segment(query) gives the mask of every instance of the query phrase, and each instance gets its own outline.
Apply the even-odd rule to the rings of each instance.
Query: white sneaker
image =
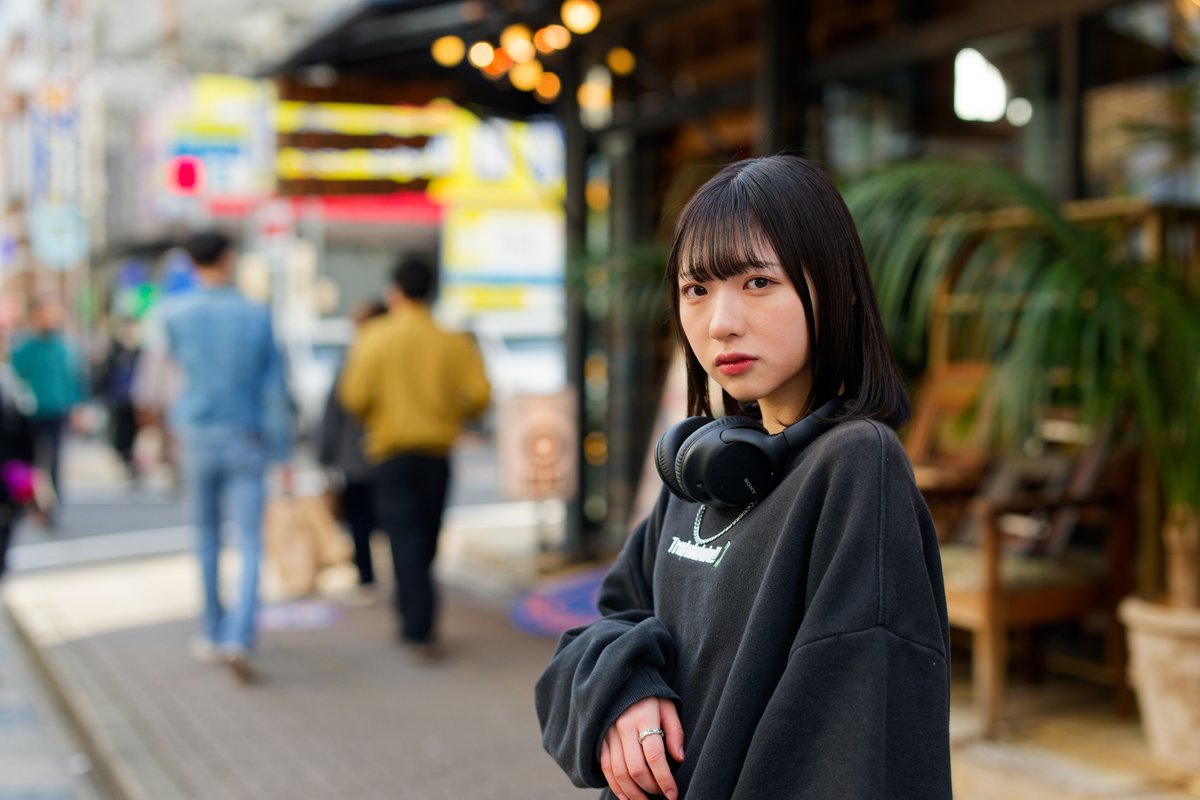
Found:
[[[194,659],[199,662],[210,665],[215,665],[221,662],[221,656],[216,645],[210,640],[202,635],[196,634],[189,639],[188,648],[189,652]]]

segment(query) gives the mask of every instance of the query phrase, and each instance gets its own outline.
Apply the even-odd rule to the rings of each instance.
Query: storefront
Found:
[[[568,544],[578,553],[604,549],[625,535],[672,345],[654,292],[675,209],[715,166],[736,158],[788,149],[822,161],[839,180],[898,159],[976,158],[1005,164],[1038,182],[1056,199],[1122,196],[1190,202],[1200,193],[1186,149],[1195,105],[1187,88],[1197,33],[1195,8],[1189,2],[1072,0],[1057,3],[867,0],[853,3],[738,0],[578,3],[599,18],[562,48],[539,52],[540,69],[555,75],[561,87],[552,103],[516,86],[508,64],[472,65],[470,53],[443,67],[430,44],[454,36],[466,50],[484,41],[494,53],[512,24],[534,32],[559,22],[560,4],[528,0],[511,4],[359,2],[277,68],[276,73],[302,76],[328,69],[417,85],[430,80],[468,106],[510,117],[553,108],[566,136],[565,218],[571,263],[568,326],[571,382],[580,387],[581,483]]]

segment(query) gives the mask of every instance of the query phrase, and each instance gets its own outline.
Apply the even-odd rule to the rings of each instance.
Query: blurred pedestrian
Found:
[[[54,504],[61,507],[63,495],[60,480],[61,454],[64,436],[69,426],[78,424],[77,409],[85,398],[82,362],[74,346],[68,342],[63,330],[65,312],[61,300],[57,296],[46,295],[36,298],[30,310],[30,332],[12,351],[12,367],[32,393],[35,405],[32,418],[36,463],[48,475],[55,497]],[[54,512],[46,509],[46,523],[53,526]]]
[[[137,362],[141,351],[139,339],[140,331],[137,320],[123,319],[118,322],[99,372],[98,393],[102,398],[108,411],[108,431],[110,443],[124,466],[130,482],[136,485],[140,476],[134,457],[134,446],[138,431],[138,425],[133,394],[133,388]]]
[[[179,490],[182,481],[177,438],[169,416],[169,410],[182,392],[184,378],[180,369],[171,358],[165,342],[149,342],[141,349],[135,365],[132,389],[132,397],[139,434],[142,438],[156,433],[158,441],[157,462],[167,468],[172,489]],[[140,464],[139,470],[145,471],[148,465]]]
[[[689,416],[660,438],[655,459],[665,485],[654,510],[636,529],[600,587],[601,620],[566,632],[534,692],[545,746],[578,786],[608,787],[602,797],[811,798],[950,798],[949,639],[945,597],[935,529],[894,429],[908,420],[910,404],[887,341],[855,224],[831,181],[815,164],[791,155],[738,161],[702,185],[680,213],[667,269],[676,326],[686,354]],[[714,421],[708,382],[718,383],[726,416]]]
[[[0,579],[7,571],[7,554],[15,521],[24,509],[31,507],[34,500],[33,472],[34,446],[33,432],[28,413],[32,404],[13,375],[7,362],[0,365]]]
[[[172,489],[178,491],[181,486],[181,467],[179,461],[177,437],[169,418],[169,410],[182,391],[184,378],[181,371],[168,352],[162,309],[174,299],[191,291],[196,287],[195,269],[187,252],[175,247],[165,257],[164,274],[160,289],[164,299],[142,318],[142,344],[134,373],[132,391],[139,434],[147,438],[157,435],[156,463],[167,468]]]
[[[339,396],[346,410],[364,420],[368,455],[373,464],[372,481],[378,518],[391,543],[401,641],[418,660],[432,660],[440,655],[436,633],[436,592],[431,571],[449,485],[449,455],[465,421],[484,411],[490,399],[490,389],[480,354],[470,336],[445,331],[433,319],[429,305],[434,281],[433,268],[419,259],[405,258],[396,266],[388,296],[389,314],[366,323],[351,349],[339,382]]]
[[[343,599],[357,605],[372,605],[376,599],[375,573],[370,547],[372,534],[378,526],[371,486],[371,465],[364,452],[364,430],[361,422],[346,412],[337,396],[337,383],[336,379],[326,403],[318,435],[318,461],[331,472],[330,485],[336,499],[336,510],[349,529],[354,543],[354,559],[358,574],[358,591],[346,595]],[[360,331],[365,322],[387,314],[387,305],[380,299],[365,301],[352,314],[356,329]]]
[[[182,391],[170,414],[181,438],[187,484],[198,537],[197,547],[203,581],[204,607],[201,629],[190,645],[194,656],[203,661],[225,663],[243,683],[254,677],[250,654],[255,644],[266,471],[270,461],[283,464],[280,475],[285,493],[291,491],[292,428],[281,356],[275,344],[269,310],[244,298],[233,285],[234,253],[230,240],[218,231],[206,231],[192,236],[187,245],[200,285],[196,290],[173,299],[162,309],[168,349],[185,378]],[[242,573],[236,602],[230,611],[222,606],[218,570],[222,500],[228,501],[233,520],[238,526]]]

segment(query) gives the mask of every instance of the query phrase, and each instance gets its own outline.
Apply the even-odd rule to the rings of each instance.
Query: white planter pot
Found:
[[[1126,626],[1129,644],[1131,683],[1136,691],[1144,728],[1153,755],[1164,763],[1200,776],[1200,609],[1174,608],[1130,597],[1120,603],[1119,616]]]

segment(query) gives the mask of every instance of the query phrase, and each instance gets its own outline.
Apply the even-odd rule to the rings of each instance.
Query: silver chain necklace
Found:
[[[695,544],[700,545],[706,544],[719,538],[729,532],[755,505],[757,501],[752,501],[741,511],[735,519],[719,532],[711,537],[705,538],[700,538],[700,531],[703,518],[707,508],[707,505],[701,505],[697,512],[693,528],[693,540]]]

